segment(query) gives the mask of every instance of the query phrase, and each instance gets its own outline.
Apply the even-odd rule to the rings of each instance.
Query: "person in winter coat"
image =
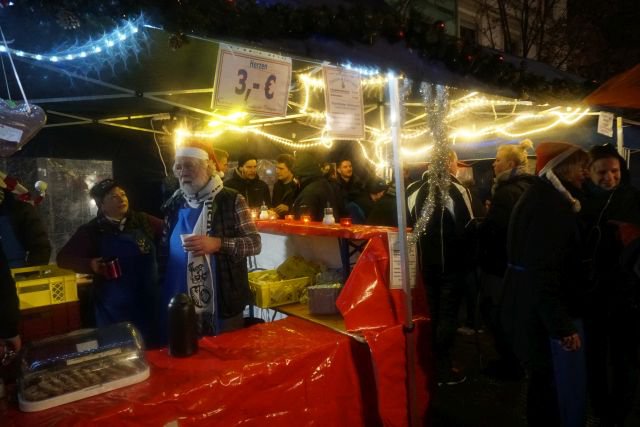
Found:
[[[225,188],[218,173],[219,168],[211,146],[195,141],[189,141],[177,148],[173,170],[181,186],[162,208],[165,218],[160,257],[160,265],[163,287],[161,313],[166,318],[166,308],[173,297],[180,293],[186,293],[194,303],[197,317],[199,335],[215,335],[244,327],[243,310],[252,299],[248,281],[247,257],[261,253],[261,238],[251,217],[250,210],[244,197],[233,189]],[[163,339],[167,337],[167,321],[161,323]]]
[[[310,153],[303,152],[297,155],[294,163],[293,170],[294,174],[298,180],[300,188],[291,210],[298,220],[303,215],[309,215],[313,221],[322,221],[324,216],[324,209],[331,206],[337,223],[338,219],[336,206],[340,206],[339,201],[339,196],[335,193],[333,188],[329,181],[325,178],[315,157]]]
[[[257,171],[257,157],[249,152],[239,157],[238,163],[238,167],[234,169],[231,177],[224,182],[225,188],[233,189],[242,195],[250,208],[259,208],[264,204],[268,207],[272,206],[271,201],[271,197],[269,188],[267,184],[259,178]]]
[[[520,379],[523,373],[518,361],[505,338],[499,323],[500,305],[503,289],[503,279],[507,264],[507,233],[511,214],[515,205],[522,195],[535,182],[535,177],[527,172],[528,157],[526,151],[533,148],[532,142],[527,139],[516,145],[503,145],[499,147],[493,165],[495,176],[490,207],[485,218],[478,227],[478,260],[482,290],[481,308],[493,336],[499,359],[489,362],[485,373],[502,379]]]
[[[600,418],[605,425],[623,425],[625,419],[632,409],[640,371],[638,365],[638,343],[640,316],[640,291],[632,270],[622,265],[623,243],[617,238],[618,222],[640,225],[640,192],[629,184],[629,174],[624,160],[612,145],[594,146],[590,151],[590,178],[586,186],[586,197],[580,214],[588,227],[587,256],[590,266],[590,289],[585,320],[585,332],[588,344],[586,348],[590,401],[594,416]]]
[[[297,194],[297,183],[294,178],[293,171],[294,157],[288,154],[281,154],[276,160],[276,173],[278,180],[274,185],[272,195],[273,211],[277,214],[279,218],[283,218],[290,210]]]
[[[162,223],[160,219],[144,213],[131,210],[126,192],[122,186],[112,179],[106,179],[91,187],[90,194],[99,208],[96,218],[78,228],[71,238],[57,254],[57,262],[60,267],[71,269],[78,273],[93,274],[92,295],[96,326],[101,327],[124,321],[131,321],[141,332],[147,344],[153,345],[157,343],[156,331],[159,290],[157,268],[156,245],[162,229]],[[109,274],[106,260],[117,258],[121,273],[118,278]]]
[[[421,273],[426,289],[434,331],[434,348],[436,360],[437,379],[438,385],[455,385],[463,382],[467,379],[461,372],[452,366],[451,354],[458,324],[458,313],[465,288],[465,276],[470,270],[469,260],[471,256],[470,244],[466,239],[466,227],[473,218],[470,192],[457,180],[458,162],[456,153],[451,150],[448,155],[448,171],[450,175],[450,183],[444,204],[437,204],[425,231],[420,235],[418,243]],[[408,199],[407,206],[411,223],[416,224],[429,195],[429,170],[423,174],[422,180],[409,186],[407,193]]]
[[[0,188],[0,235],[2,239],[2,245],[7,259],[11,268],[16,268],[28,266],[45,265],[49,263],[52,248],[48,236],[46,226],[33,204],[17,199],[14,193],[7,188]],[[0,185],[4,185],[4,181],[0,179]]]
[[[565,142],[542,142],[536,149],[536,172],[539,177],[521,197],[514,209],[510,219],[507,243],[507,269],[505,275],[501,317],[503,328],[516,354],[528,372],[527,417],[529,426],[584,426],[586,414],[586,386],[583,345],[584,339],[581,320],[584,313],[585,282],[582,264],[582,237],[578,216],[581,206],[580,189],[585,179],[588,156],[579,146]]]
[[[20,318],[19,303],[15,282],[11,274],[7,259],[0,245],[0,369],[3,364],[7,364],[12,353],[16,353],[21,350],[22,344],[18,326]]]

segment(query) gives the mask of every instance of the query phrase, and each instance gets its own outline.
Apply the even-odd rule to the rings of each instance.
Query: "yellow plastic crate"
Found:
[[[275,278],[278,273],[274,270],[264,270],[249,273],[249,284],[251,289],[255,296],[255,305],[262,308],[268,308],[298,302],[303,290],[309,283],[309,277],[304,277],[292,279],[275,281],[265,280],[261,280],[261,278],[270,275]]]
[[[59,268],[55,265],[37,266],[11,269],[11,272],[16,284],[21,310],[50,305],[74,301],[78,301],[76,278],[75,272]]]

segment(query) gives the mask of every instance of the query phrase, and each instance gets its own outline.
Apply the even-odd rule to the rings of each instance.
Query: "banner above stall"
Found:
[[[215,79],[211,107],[232,110],[241,108],[245,112],[266,116],[285,116],[287,111],[287,105],[291,80],[292,64],[291,58],[246,48],[227,46],[219,47]]]

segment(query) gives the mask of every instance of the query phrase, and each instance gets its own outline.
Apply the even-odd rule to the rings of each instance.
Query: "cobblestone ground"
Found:
[[[481,372],[487,361],[496,357],[488,332],[469,336],[458,334],[454,356],[455,363],[467,374],[467,382],[458,385],[438,387],[434,397],[432,411],[432,427],[526,427],[525,411],[526,397],[526,381],[499,381],[485,376]],[[627,420],[624,427],[640,427],[640,392],[636,394],[636,404],[633,412]],[[586,427],[596,427],[594,420],[589,419]]]

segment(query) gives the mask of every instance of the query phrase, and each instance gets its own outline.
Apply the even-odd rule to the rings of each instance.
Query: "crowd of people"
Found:
[[[490,197],[478,204],[472,200],[472,193],[457,177],[461,164],[453,150],[448,155],[446,189],[431,185],[434,177],[428,169],[416,183],[405,182],[409,226],[417,225],[430,200],[436,200],[432,215],[418,239],[419,263],[432,321],[437,385],[457,385],[467,379],[452,357],[461,306],[472,276],[480,281],[478,307],[485,326],[491,331],[499,358],[488,365],[486,374],[509,379],[528,378],[528,420],[530,426],[584,426],[587,407],[606,425],[621,425],[631,408],[639,374],[637,352],[640,333],[640,288],[637,264],[637,248],[620,234],[640,225],[640,193],[631,186],[625,161],[612,146],[596,146],[589,153],[568,142],[543,142],[537,145],[535,173],[528,172],[528,155],[534,144],[527,140],[499,147],[493,167],[495,177]],[[266,206],[278,219],[290,215],[321,221],[328,207],[337,220],[348,215],[354,224],[397,226],[396,185],[374,177],[362,179],[355,174],[352,159],[341,159],[334,168],[307,152],[277,156],[275,166],[276,182],[272,189],[258,176],[258,158],[250,153],[239,154],[237,167],[228,171],[229,153],[193,140],[177,148],[172,170],[180,186],[162,206],[163,219],[130,209],[125,187],[110,178],[97,183],[89,192],[99,209],[96,217],[78,229],[55,257],[59,266],[92,275],[93,323],[98,327],[129,320],[137,326],[150,347],[167,344],[167,305],[179,293],[188,294],[196,309],[199,335],[215,335],[244,327],[243,310],[251,302],[246,259],[261,252],[261,241],[251,211]],[[46,263],[51,249],[48,243],[32,248],[19,246],[19,251],[0,251],[0,275],[3,279],[2,302],[0,336],[19,350],[21,343],[17,332],[15,286],[9,272],[12,257],[27,262]],[[36,225],[27,230],[31,237],[22,237],[19,225],[28,221],[32,213],[16,215],[5,194],[0,208],[14,212],[0,221],[17,238],[30,243],[47,241],[45,232]],[[118,274],[108,267],[116,259]]]

